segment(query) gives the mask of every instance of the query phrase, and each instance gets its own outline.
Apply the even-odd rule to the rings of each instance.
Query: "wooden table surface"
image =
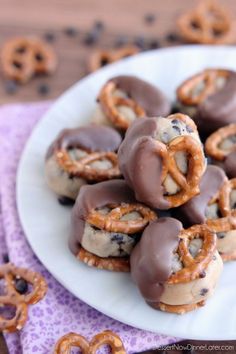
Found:
[[[166,38],[168,34],[175,33],[175,20],[182,11],[191,8],[198,0],[98,0],[41,0],[37,1],[27,0],[0,0],[0,48],[9,37],[23,35],[35,35],[51,39],[59,60],[59,66],[57,72],[51,77],[37,77],[26,85],[17,87],[14,93],[9,93],[9,86],[0,71],[0,104],[24,101],[33,101],[56,98],[66,89],[88,73],[88,61],[92,52],[98,48],[111,48],[125,37],[129,42],[146,40],[154,42],[158,41],[161,47],[180,43],[171,42]],[[104,29],[97,43],[90,45],[86,44],[86,39],[94,23],[100,21],[104,24]],[[221,0],[227,6],[236,17],[236,0]],[[3,340],[0,338],[0,354],[6,354],[7,350]],[[144,20],[149,13],[155,16],[154,21],[150,23]],[[48,89],[42,95],[42,85]]]

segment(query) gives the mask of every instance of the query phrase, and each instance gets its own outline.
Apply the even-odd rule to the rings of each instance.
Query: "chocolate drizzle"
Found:
[[[76,148],[80,148],[90,152],[97,151],[116,151],[121,143],[121,137],[119,133],[111,127],[91,125],[78,128],[70,129],[65,129],[61,131],[61,132],[48,149],[46,157],[47,159],[52,156],[55,150],[64,149]]]
[[[201,224],[205,223],[206,219],[205,212],[208,204],[210,200],[214,197],[221,187],[225,181],[226,177],[224,171],[220,168],[216,166],[209,165],[206,170],[201,180],[200,187],[200,194],[194,197],[185,204],[179,207],[176,212],[175,215],[183,222],[185,226],[190,226],[196,224]]]
[[[196,115],[195,120],[200,131],[201,132],[209,134],[213,132],[219,128],[226,125],[230,123],[236,123],[236,117],[235,113],[236,109],[236,73],[230,70],[230,75],[222,89],[214,94],[207,97],[207,99],[198,106]]]
[[[164,285],[172,273],[172,268],[171,270],[173,253],[177,248],[179,240],[178,236],[182,228],[182,224],[178,220],[171,218],[161,218],[149,225],[145,230],[140,241],[134,249],[131,255],[130,261],[131,263],[131,275],[134,281],[137,285],[142,295],[149,304],[155,303],[159,302],[164,289]]]
[[[155,143],[155,134],[156,134],[158,118],[142,118],[134,121],[132,125],[127,132],[125,138],[120,147],[118,153],[118,157],[120,169],[130,187],[135,191],[136,199],[143,202],[152,207],[162,209],[169,209],[169,202],[164,197],[164,189],[161,183],[162,164],[162,160],[157,150]]]
[[[134,76],[118,76],[108,80],[115,83],[118,89],[125,92],[128,96],[139,104],[145,111],[147,116],[156,116],[161,115],[166,116],[170,113],[171,109],[171,105],[169,101],[165,95],[159,89],[145,81],[138,78]]]
[[[69,242],[69,246],[73,254],[77,254],[81,243],[86,219],[89,213],[93,209],[100,208],[110,204],[132,203],[136,203],[135,197],[133,192],[128,186],[125,181],[121,180],[113,180],[94,184],[96,185],[87,185],[82,187],[77,198],[74,206],[72,210],[71,219],[71,233]]]

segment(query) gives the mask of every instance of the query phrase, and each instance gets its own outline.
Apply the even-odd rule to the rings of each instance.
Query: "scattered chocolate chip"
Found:
[[[84,44],[89,46],[94,44],[98,41],[99,37],[99,32],[98,32],[94,30],[90,32],[85,35],[84,40]]]
[[[172,43],[174,42],[178,42],[179,40],[179,38],[177,34],[175,33],[171,33],[167,34],[165,38],[166,40],[167,41]]]
[[[153,39],[149,41],[148,45],[150,49],[156,49],[160,48],[160,43],[158,39]]]
[[[202,288],[200,291],[200,295],[203,296],[204,296],[208,293],[209,289],[205,288]]]
[[[153,13],[149,13],[144,16],[144,20],[146,24],[150,24],[150,25],[154,23],[156,21],[156,17]]]
[[[2,259],[4,263],[9,263],[10,259],[9,261],[9,255],[6,253],[5,252],[2,256]]]
[[[18,86],[16,82],[12,80],[7,80],[4,82],[4,86],[6,93],[11,94],[17,93],[16,92],[18,88]]]
[[[47,42],[51,43],[55,41],[56,37],[54,33],[52,32],[47,32],[44,34],[44,38]]]
[[[60,204],[64,206],[69,206],[74,205],[74,200],[70,198],[65,196],[62,196],[58,198],[59,205]]]
[[[146,40],[145,38],[140,36],[141,37],[137,37],[135,38],[133,43],[137,46],[142,50],[145,50],[147,46]]]
[[[103,22],[99,20],[97,22],[96,20],[94,24],[94,28],[95,28],[100,31],[104,30],[104,26],[105,27]]]
[[[117,47],[118,48],[123,46],[127,44],[128,42],[129,41],[127,36],[121,36],[117,37],[117,38],[114,43],[114,47]]]
[[[205,278],[206,276],[206,272],[204,270],[199,274],[200,278]]]
[[[69,37],[74,37],[78,34],[78,30],[74,27],[70,26],[68,28],[67,26],[64,30],[65,35]]]
[[[48,84],[43,83],[43,84],[38,85],[37,90],[40,95],[46,95],[50,92],[50,88],[49,88]]]
[[[28,290],[28,285],[26,281],[24,279],[20,278],[16,278],[15,281],[15,288],[18,293],[22,294],[26,294]]]

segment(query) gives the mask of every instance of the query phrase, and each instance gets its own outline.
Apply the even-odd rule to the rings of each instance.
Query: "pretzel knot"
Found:
[[[199,3],[197,8],[181,16],[178,21],[178,26],[183,38],[190,42],[196,43],[209,44],[224,44],[231,43],[234,39],[234,27],[229,15],[226,10],[214,1],[209,0],[205,0]]]
[[[4,317],[0,314],[0,331],[4,331],[11,332],[22,329],[27,319],[28,306],[36,303],[44,297],[47,290],[47,285],[43,277],[39,273],[33,272],[23,268],[19,268],[10,263],[0,266],[0,279],[4,279],[5,283],[4,292],[0,296],[0,306],[2,307],[9,306],[14,307],[15,311],[14,316],[9,319]],[[15,281],[20,278],[33,287],[30,291],[23,294],[18,291],[15,286]]]
[[[3,71],[6,77],[17,81],[21,83],[24,83],[31,79],[34,74],[49,74],[53,72],[56,68],[57,62],[54,52],[50,46],[39,39],[32,37],[18,37],[6,42],[2,50],[2,61]]]
[[[166,195],[166,199],[171,203],[171,207],[176,207],[181,205],[188,201],[192,197],[199,193],[199,185],[200,179],[204,170],[204,157],[203,152],[201,146],[197,140],[190,136],[179,136],[171,141],[168,145],[158,142],[156,147],[157,149],[157,154],[162,157],[163,164],[161,182],[163,183],[169,174],[179,187],[180,189],[176,194],[170,195]],[[186,156],[188,168],[186,175],[180,170],[178,166],[175,157],[177,152],[183,152]]]
[[[87,341],[85,337],[75,333],[69,333],[64,336],[57,342],[54,350],[54,354],[70,354],[72,348],[79,348],[83,354],[95,354],[100,347],[107,344],[110,348],[112,354],[127,354],[122,341],[119,336],[111,331],[107,330],[94,336],[90,342]]]
[[[119,232],[124,233],[133,234],[142,230],[149,222],[154,221],[157,217],[155,213],[152,210],[145,206],[137,203],[133,204],[128,204],[124,203],[120,206],[114,205],[110,205],[110,209],[105,215],[98,210],[93,210],[88,214],[87,222],[100,229],[105,230],[109,232]],[[126,214],[127,215],[134,212],[138,214],[138,218],[132,219],[126,218]]]
[[[180,236],[180,240],[177,252],[183,265],[182,269],[171,275],[167,282],[169,284],[186,283],[197,279],[206,268],[211,261],[214,253],[216,249],[216,237],[214,233],[205,225],[195,225],[187,229],[182,229]],[[202,238],[202,246],[195,258],[191,254],[189,248],[190,241],[196,238]]]
[[[74,160],[70,155],[67,150],[63,149],[56,152],[56,158],[57,162],[61,168],[71,176],[77,177],[81,177],[89,181],[101,181],[116,178],[118,178],[120,175],[118,164],[117,154],[113,152],[97,152],[87,153],[85,157],[83,157],[78,160]]]
[[[123,113],[118,109],[124,107],[131,109],[137,118],[144,117],[145,113],[144,109],[136,102],[132,99],[115,95],[115,92],[118,88],[114,82],[108,82],[103,87],[99,96],[99,101],[103,110],[105,114],[111,121],[116,127],[122,130],[127,130],[130,125],[133,121],[131,119],[127,119]]]
[[[211,157],[219,161],[223,161],[227,155],[234,151],[236,151],[236,124],[231,124],[217,130],[207,138],[205,145],[206,153]],[[224,144],[224,141],[227,141],[228,139],[228,144]]]
[[[185,105],[193,106],[198,105],[205,100],[209,96],[217,92],[222,86],[229,76],[230,72],[228,70],[216,69],[207,69],[200,73],[185,81],[177,90],[177,96],[179,101]]]
[[[218,213],[220,216],[216,219],[208,219],[206,223],[210,228],[212,230],[215,232],[229,231],[236,228],[236,210],[234,205],[232,205],[231,199],[231,195],[232,191],[236,189],[236,178],[230,180],[226,180],[220,190],[211,200],[208,205],[212,205],[213,203],[217,204],[219,212]]]

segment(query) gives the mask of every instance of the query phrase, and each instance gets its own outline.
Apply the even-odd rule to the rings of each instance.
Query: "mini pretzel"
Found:
[[[188,41],[193,43],[212,44],[223,44],[232,43],[234,39],[234,30],[232,22],[228,13],[224,8],[214,1],[210,0],[201,1],[197,8],[181,16],[177,22],[180,32],[184,39]]]
[[[182,85],[178,87],[177,92],[177,98],[182,104],[187,105],[193,106],[198,105],[202,102],[209,96],[217,92],[218,88],[217,84],[219,79],[227,79],[231,73],[227,70],[219,69],[208,69],[186,80]]]
[[[199,307],[203,307],[205,305],[205,301],[203,300],[197,303],[181,305],[171,305],[165,304],[161,302],[157,304],[156,305],[152,303],[152,307],[160,309],[162,311],[171,313],[180,314],[181,315],[199,308]]]
[[[123,203],[122,205],[116,206],[112,206],[112,209],[105,215],[99,212],[99,210],[93,210],[88,214],[87,222],[91,224],[100,229],[105,230],[109,232],[118,232],[132,234],[136,233],[144,229],[144,228],[149,222],[154,221],[157,217],[153,211],[147,207],[141,204],[135,203],[137,204],[129,204]],[[134,220],[121,220],[121,218],[127,214],[132,212],[137,212],[142,215],[138,219]]]
[[[102,89],[99,96],[99,101],[103,110],[105,114],[111,121],[116,127],[122,130],[127,130],[130,124],[131,124],[122,113],[120,113],[117,107],[122,106],[126,106],[132,109],[135,113],[138,119],[145,116],[145,112],[143,108],[139,104],[133,100],[129,98],[120,97],[115,95],[114,94],[117,89],[116,84],[110,81],[105,84]]]
[[[176,207],[181,205],[188,201],[190,198],[199,193],[199,182],[202,175],[202,171],[204,170],[204,158],[201,146],[197,140],[190,136],[179,136],[171,141],[168,145],[166,145],[160,142],[156,142],[156,151],[159,156],[161,156],[163,162],[161,182],[163,183],[168,174],[170,175],[180,188],[180,191],[173,195],[168,195],[164,197],[170,202],[171,207]],[[188,163],[188,171],[186,176],[179,170],[175,158],[175,154],[180,151],[187,153]]]
[[[54,354],[70,354],[72,348],[79,348],[83,354],[95,354],[100,347],[107,344],[110,348],[112,354],[126,354],[126,351],[122,342],[122,341],[118,335],[111,331],[107,330],[95,335],[89,343],[84,336],[74,333],[69,333],[60,338],[56,344],[54,351]]]
[[[126,46],[118,49],[108,50],[99,50],[93,53],[93,54],[90,59],[89,68],[91,72],[95,71],[104,66],[105,65],[112,63],[121,59],[138,53],[139,49],[135,46],[133,46],[129,45],[131,46]]]
[[[219,161],[223,161],[227,155],[231,153],[232,151],[236,151],[236,143],[229,148],[225,149],[220,148],[220,143],[221,145],[222,141],[232,136],[236,136],[236,124],[231,124],[217,130],[207,138],[205,145],[206,153],[211,157]]]
[[[120,173],[119,169],[118,164],[117,154],[113,152],[93,152],[78,160],[73,160],[70,156],[67,150],[63,149],[56,152],[56,159],[60,167],[71,176],[81,177],[89,181],[101,181],[120,177]],[[113,166],[107,169],[100,169],[92,167],[91,163],[98,161],[105,160],[103,159],[109,160]]]
[[[11,332],[22,329],[27,319],[27,315],[28,311],[27,307],[38,302],[44,297],[47,290],[47,285],[43,277],[39,273],[33,272],[23,268],[19,268],[10,263],[0,265],[0,279],[5,279],[5,293],[2,295],[0,295],[0,306],[3,307],[9,305],[14,307],[16,311],[14,317],[10,319],[7,319],[1,316],[0,317],[0,331],[4,331]],[[32,285],[32,289],[29,293],[21,294],[16,290],[15,285],[15,279],[20,279],[24,279],[28,283]]]
[[[6,43],[3,48],[1,57],[2,61],[3,71],[6,77],[19,82],[24,83],[28,81],[32,78],[34,74],[49,74],[53,72],[56,68],[57,62],[54,52],[50,46],[39,39],[32,37],[19,37],[11,40]]]
[[[167,282],[169,284],[186,283],[194,280],[199,278],[200,274],[205,270],[212,259],[212,257],[216,249],[216,237],[214,233],[205,225],[195,225],[191,227],[182,231],[180,235],[180,240],[177,252],[184,267],[180,270],[170,276]],[[201,249],[194,259],[189,250],[189,245],[190,241],[197,237],[197,238],[201,238],[203,242]]]

